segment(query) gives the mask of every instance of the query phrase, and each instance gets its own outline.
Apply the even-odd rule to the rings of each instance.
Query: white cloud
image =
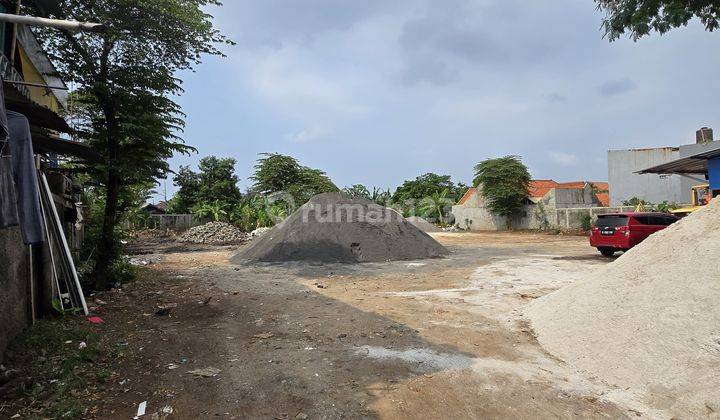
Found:
[[[297,143],[305,143],[315,141],[323,140],[328,138],[329,131],[323,128],[319,127],[310,127],[302,130],[290,136],[290,141]]]
[[[552,152],[548,152],[548,156],[551,161],[557,164],[564,166],[575,166],[580,163],[580,159],[576,155],[564,152],[558,152],[554,151]]]

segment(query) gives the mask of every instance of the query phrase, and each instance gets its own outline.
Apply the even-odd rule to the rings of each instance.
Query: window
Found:
[[[616,227],[627,226],[629,220],[628,216],[622,215],[600,215],[596,221],[595,226],[599,228],[610,227]]]

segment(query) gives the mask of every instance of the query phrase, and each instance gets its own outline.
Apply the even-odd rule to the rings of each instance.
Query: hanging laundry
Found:
[[[19,225],[17,210],[17,205],[10,159],[9,157],[3,157],[0,151],[0,229]],[[2,149],[1,144],[0,149]]]
[[[9,157],[10,149],[8,142],[8,127],[4,103],[4,93],[2,79],[0,77],[0,228],[5,228],[14,226],[18,226],[17,206],[12,174],[11,162]]]
[[[45,241],[45,228],[40,205],[40,197],[29,123],[25,115],[12,111],[7,111],[8,138],[10,147],[13,176],[18,204],[18,216],[24,244],[37,244]]]

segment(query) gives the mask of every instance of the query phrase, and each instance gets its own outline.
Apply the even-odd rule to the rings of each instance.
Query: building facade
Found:
[[[39,159],[41,171],[47,176],[50,191],[70,248],[76,250],[82,239],[82,213],[77,199],[78,187],[67,175],[55,167],[58,155],[67,155],[97,158],[93,152],[81,144],[63,139],[61,134],[70,132],[70,128],[61,115],[66,103],[67,93],[64,83],[56,76],[54,66],[41,48],[31,29],[26,26],[0,22],[0,73],[4,81],[3,86],[6,109],[22,114],[29,122],[33,152]],[[0,363],[9,342],[37,318],[51,311],[53,295],[57,292],[52,275],[52,263],[47,242],[34,245],[25,245],[17,225],[0,229]],[[17,7],[17,1],[0,0],[0,12],[13,13]],[[40,7],[52,7],[54,2],[50,0],[37,0]],[[27,0],[22,4],[29,4],[32,0]]]
[[[704,174],[638,174],[637,172],[702,152],[720,148],[720,142],[713,141],[712,130],[704,127],[696,132],[696,143],[672,147],[665,147],[608,151],[608,178],[610,186],[610,206],[618,206],[633,198],[638,198],[650,203],[658,204],[666,201],[670,203],[689,203],[691,199],[691,186],[707,183]]]
[[[491,231],[511,229],[580,229],[583,225],[583,220],[588,218],[592,219],[600,214],[629,209],[607,207],[608,200],[607,183],[582,181],[565,183],[558,183],[552,180],[533,180],[529,186],[529,197],[519,214],[509,219],[492,213],[488,208],[486,200],[480,189],[470,188],[452,209],[455,225],[461,229],[476,231]]]

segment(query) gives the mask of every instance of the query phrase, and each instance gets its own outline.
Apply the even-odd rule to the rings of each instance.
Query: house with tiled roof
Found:
[[[510,221],[510,226],[516,229],[540,229],[552,227],[572,228],[579,227],[582,214],[589,213],[593,214],[606,213],[617,209],[608,209],[609,199],[608,182],[580,181],[560,182],[550,179],[545,180],[532,180],[528,187],[528,199],[522,212],[515,219]],[[482,191],[477,188],[470,188],[452,209],[456,225],[463,229],[478,230],[498,230],[505,229],[508,225],[508,219],[492,214],[486,207]]]

